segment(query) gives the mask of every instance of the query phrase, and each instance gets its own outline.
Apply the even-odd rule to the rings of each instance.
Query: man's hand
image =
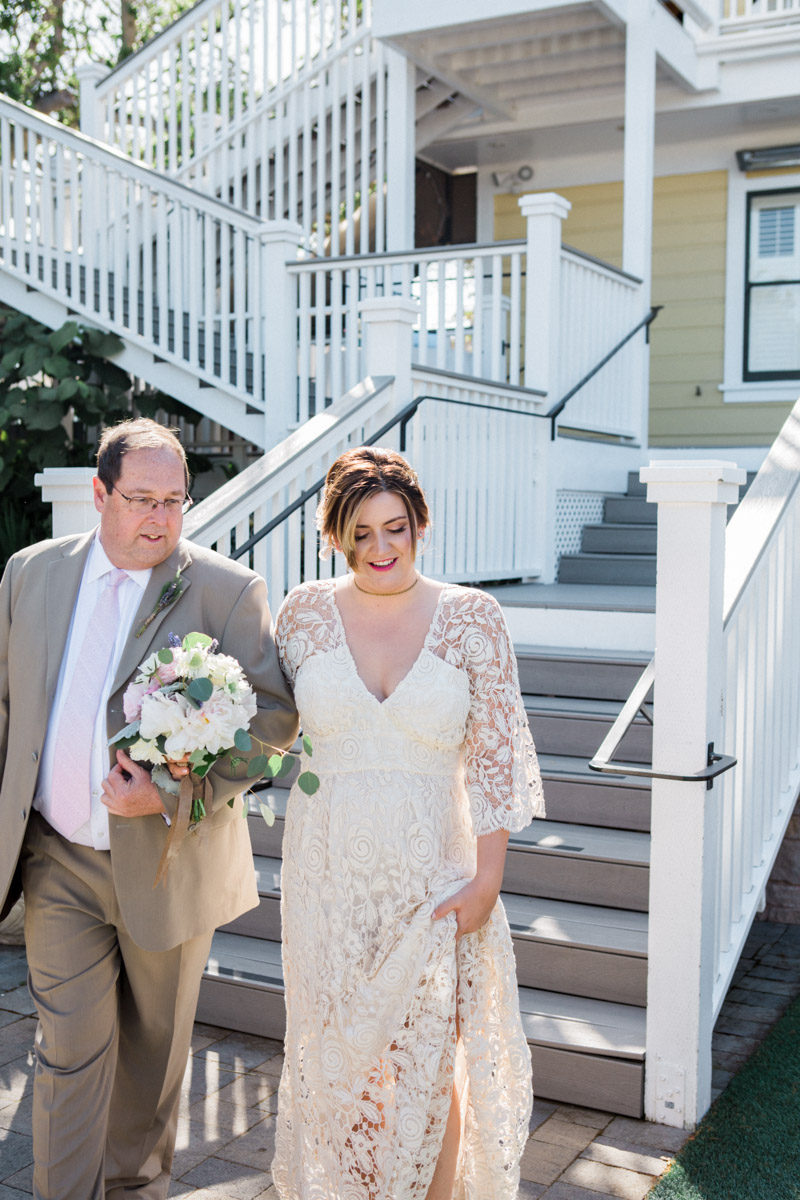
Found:
[[[166,812],[158,790],[151,780],[149,772],[133,760],[123,750],[116,750],[117,763],[102,784],[103,794],[102,801],[112,814],[132,818],[153,814],[162,814]]]

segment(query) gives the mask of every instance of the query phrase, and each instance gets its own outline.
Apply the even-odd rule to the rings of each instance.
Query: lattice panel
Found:
[[[555,527],[555,565],[556,571],[562,555],[577,553],[580,549],[582,531],[585,525],[600,523],[603,515],[603,504],[605,497],[603,493],[562,490],[557,492]]]

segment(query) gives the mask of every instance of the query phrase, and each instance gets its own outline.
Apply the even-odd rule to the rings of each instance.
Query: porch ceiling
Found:
[[[620,94],[625,88],[625,29],[602,4],[587,2],[559,10],[528,11],[501,17],[395,35],[390,40],[423,69],[480,106],[484,120],[516,120],[529,108],[573,98],[579,92],[583,101]]]

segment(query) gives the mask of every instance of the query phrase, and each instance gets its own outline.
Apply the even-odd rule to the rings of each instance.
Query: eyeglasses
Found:
[[[169,498],[162,500],[145,496],[129,496],[123,493],[116,485],[112,485],[112,490],[116,491],[126,502],[133,512],[142,515],[155,511],[162,505],[167,516],[175,516],[181,513],[186,513],[194,502],[191,497],[185,495],[182,499],[176,498]]]

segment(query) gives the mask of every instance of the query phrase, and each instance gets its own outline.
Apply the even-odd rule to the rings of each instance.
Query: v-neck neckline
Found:
[[[381,699],[368,687],[361,675],[349,643],[344,622],[336,596],[336,580],[331,580],[330,597],[338,624],[342,642],[347,658],[356,678],[367,695],[377,704],[382,707],[388,704],[404,684],[408,681],[415,671],[422,657],[428,649],[428,643],[438,615],[444,593],[448,585],[444,584],[441,588],[427,629],[420,649],[413,662],[407,671],[387,696]]]

